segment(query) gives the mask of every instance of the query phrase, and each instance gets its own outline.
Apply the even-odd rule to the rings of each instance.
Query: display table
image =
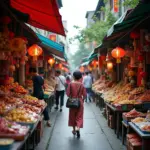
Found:
[[[130,111],[128,110],[122,110],[118,109],[110,104],[108,103],[106,103],[106,107],[108,107],[105,109],[109,109],[113,114],[114,126],[114,130],[117,135],[117,138],[119,138],[120,130],[120,128],[122,124],[121,122],[122,118],[122,113]]]
[[[35,149],[35,146],[38,144],[39,140],[38,141],[39,137],[37,136],[39,136],[37,127],[39,123],[41,120],[42,118],[43,120],[43,116],[42,115],[34,125],[33,127],[26,136],[24,140],[22,141],[15,141],[15,142],[12,147],[12,150],[19,150],[23,148],[25,150],[29,150],[30,148]]]
[[[134,123],[130,122],[129,123],[129,133],[130,131],[130,127],[132,129],[141,137],[142,141],[142,150],[149,150],[148,146],[147,148],[145,144],[147,140],[150,140],[150,134],[146,134],[141,131]]]
[[[94,93],[96,101],[96,105],[99,106],[99,107],[101,110],[105,107],[105,103],[103,98],[102,97],[102,93],[101,93],[94,91]]]
[[[124,145],[125,138],[128,131],[129,125],[124,121],[122,121],[122,144]]]
[[[48,107],[50,110],[51,112],[51,109],[54,103],[54,92],[49,92],[49,94],[45,94],[44,92],[44,99],[48,106]]]

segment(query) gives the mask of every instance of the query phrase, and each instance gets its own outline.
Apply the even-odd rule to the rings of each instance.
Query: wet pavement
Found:
[[[46,128],[44,132],[44,135],[41,141],[36,150],[45,150],[43,149],[50,150],[125,150],[125,146],[122,146],[121,141],[117,138],[112,129],[108,128],[106,120],[103,116],[101,111],[99,109],[94,103],[85,103],[84,120],[84,127],[81,131],[81,135],[80,139],[78,139],[72,135],[72,128],[68,126],[68,109],[64,107],[63,112],[52,110],[51,115],[52,127],[50,128]]]

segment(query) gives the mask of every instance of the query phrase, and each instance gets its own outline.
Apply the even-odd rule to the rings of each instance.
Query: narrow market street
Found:
[[[68,110],[65,106],[62,113],[53,109],[51,115],[52,113],[51,119],[52,117],[52,125],[51,129],[46,128],[44,137],[41,138],[45,140],[39,144],[36,150],[44,149],[43,145],[47,143],[47,145],[45,145],[46,149],[51,150],[123,150],[126,148],[120,143],[122,142],[118,139],[116,137],[113,130],[109,128],[108,128],[106,120],[102,114],[102,113],[99,108],[100,107],[96,107],[95,103],[85,103],[84,120],[84,127],[81,131],[81,137],[82,138],[78,139],[72,135],[72,128],[68,127]],[[49,130],[51,130],[49,135]]]

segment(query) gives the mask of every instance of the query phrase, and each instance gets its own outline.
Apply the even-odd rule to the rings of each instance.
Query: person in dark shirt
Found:
[[[44,90],[43,92],[44,84],[44,78],[37,73],[37,69],[36,68],[32,68],[32,72],[31,70],[32,74],[33,88],[33,96],[39,99],[40,100],[44,99]],[[50,120],[47,108],[45,108],[44,112],[43,110],[44,120],[48,121],[47,122],[47,126],[51,127],[49,126],[51,126],[50,121]]]

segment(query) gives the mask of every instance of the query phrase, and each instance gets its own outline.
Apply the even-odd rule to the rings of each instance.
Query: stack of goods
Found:
[[[140,138],[137,134],[127,134],[127,150],[141,150],[142,148],[142,142]]]
[[[5,117],[7,120],[19,122],[28,123],[34,123],[39,119],[39,115],[38,115],[35,113],[31,111],[26,109],[27,108],[20,107],[22,108],[17,108],[10,111],[9,111]]]
[[[144,133],[150,133],[150,121],[149,123],[150,119],[150,111],[148,111],[146,117],[147,118],[144,118],[138,117],[132,120],[131,121]]]
[[[129,111],[131,112],[123,113],[123,120],[127,123],[133,119],[137,117],[146,117],[146,114],[139,112],[134,109],[133,110]]]
[[[142,102],[142,103],[146,102],[150,102],[150,90],[146,90],[148,91],[144,92],[144,94],[142,94],[139,98],[138,96],[138,101]]]
[[[16,140],[24,140],[24,138],[27,134],[29,130],[29,127],[20,125],[20,124],[10,121],[9,121],[4,118],[0,118],[0,137],[3,138],[12,138]]]
[[[27,94],[27,90],[25,89],[23,88],[25,87],[23,87],[16,82],[17,83],[8,84],[10,85],[1,86],[0,89],[2,91],[7,92],[11,91],[22,94]]]
[[[39,100],[36,98],[32,96],[28,95],[25,96],[25,97],[20,100],[22,100],[24,104],[29,104],[29,105],[37,107],[42,110],[46,107],[46,104],[44,100]]]

